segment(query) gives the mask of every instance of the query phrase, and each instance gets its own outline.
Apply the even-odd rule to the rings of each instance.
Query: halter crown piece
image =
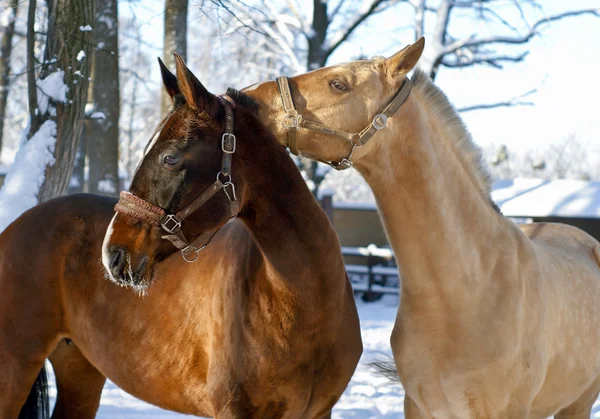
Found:
[[[287,77],[283,76],[276,79],[282,101],[284,110],[286,114],[282,122],[284,126],[288,131],[288,147],[293,154],[301,156],[302,152],[298,149],[296,138],[298,128],[304,128],[324,134],[336,136],[340,137],[352,144],[352,148],[348,156],[338,162],[328,161],[312,157],[310,158],[330,166],[337,170],[344,170],[352,167],[352,156],[356,148],[365,145],[368,141],[376,132],[385,128],[389,119],[398,110],[408,97],[412,88],[412,83],[410,79],[406,78],[399,90],[395,96],[382,112],[375,115],[370,124],[358,133],[351,133],[341,130],[330,128],[318,122],[305,120],[298,112],[295,108],[289,85],[289,81]]]
[[[223,96],[219,98],[225,109],[226,116],[225,131],[221,139],[222,158],[221,163],[221,170],[217,173],[216,181],[196,197],[192,202],[175,214],[169,213],[163,209],[129,192],[122,191],[118,202],[115,207],[115,211],[125,214],[154,226],[162,228],[166,233],[162,238],[170,241],[176,248],[180,250],[184,259],[188,262],[194,262],[198,257],[198,253],[208,246],[221,227],[212,232],[207,232],[201,235],[197,240],[204,239],[204,243],[199,247],[190,244],[181,229],[182,221],[197,210],[214,196],[218,191],[223,190],[229,202],[229,210],[230,218],[235,217],[239,212],[239,204],[231,175],[232,157],[236,150],[236,137],[233,133],[233,126],[234,122],[232,109],[236,106],[234,101],[228,96]]]

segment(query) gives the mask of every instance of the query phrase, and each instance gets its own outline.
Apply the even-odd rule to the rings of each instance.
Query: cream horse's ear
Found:
[[[425,44],[425,40],[423,36],[414,43],[407,46],[389,58],[385,60],[385,64],[388,74],[394,78],[402,78],[415,67],[423,52]]]

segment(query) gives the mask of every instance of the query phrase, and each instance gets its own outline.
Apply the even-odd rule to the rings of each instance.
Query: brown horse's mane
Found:
[[[259,109],[259,105],[257,101],[253,98],[246,94],[236,89],[229,87],[226,92],[226,95],[232,98],[238,105],[242,106],[253,113],[254,115],[258,115]]]

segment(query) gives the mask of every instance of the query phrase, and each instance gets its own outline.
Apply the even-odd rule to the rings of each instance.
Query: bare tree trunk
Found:
[[[312,31],[308,35],[307,69],[311,71],[324,66],[328,57],[325,53],[324,48],[328,28],[330,24],[327,7],[327,1],[317,0],[313,0],[313,12]]]
[[[31,138],[32,134],[38,131],[40,126],[40,116],[38,112],[37,91],[36,83],[35,60],[35,13],[37,4],[36,0],[30,0],[28,8],[27,34],[26,47],[27,74],[28,92],[28,100],[29,118],[30,116],[28,138]]]
[[[78,146],[74,162],[74,166],[73,169],[67,190],[67,194],[73,194],[87,192],[84,188],[85,180],[85,175],[87,139],[89,131],[89,125],[92,120],[86,120],[83,124]]]
[[[176,67],[173,54],[177,52],[187,61],[187,18],[188,0],[165,0],[165,7],[164,38],[163,59],[167,67],[172,68]],[[166,115],[171,107],[171,101],[167,94],[163,90],[161,105],[161,115]]]
[[[96,49],[93,61],[91,99],[93,109],[89,126],[88,137],[86,138],[89,169],[89,192],[111,196],[116,196],[119,189],[118,166],[120,101],[119,80],[118,45],[118,23],[117,0],[96,0],[96,20],[94,29]]]
[[[11,67],[10,64],[12,48],[12,40],[15,30],[15,23],[19,4],[19,0],[7,0],[7,9],[10,8],[8,23],[4,30],[0,44],[0,154],[2,152],[4,123],[6,112],[7,101],[10,87],[9,76]]]
[[[448,28],[450,20],[450,15],[453,8],[453,2],[450,0],[442,0],[436,12],[436,22],[434,27],[433,46],[436,51],[443,51],[447,41]],[[443,54],[438,54],[431,63],[429,68],[423,68],[423,70],[428,72],[432,80],[434,81],[443,59]]]
[[[56,140],[53,152],[55,162],[46,166],[44,181],[38,195],[38,202],[44,202],[61,195],[65,193],[72,172],[84,115],[84,110],[87,98],[88,80],[90,73],[90,57],[93,52],[92,33],[89,28],[94,22],[95,2],[87,0],[48,0],[48,30],[43,63],[40,78],[48,81],[50,76],[55,83],[43,85],[34,110],[30,114],[31,122],[30,139],[36,134],[37,128],[50,121],[55,124]],[[63,81],[67,89],[62,99],[56,92],[50,92]],[[30,98],[42,82],[37,82],[38,86],[29,84]],[[33,30],[33,19],[29,19],[28,32]],[[41,105],[47,99],[48,106]],[[29,57],[31,64],[34,58]]]

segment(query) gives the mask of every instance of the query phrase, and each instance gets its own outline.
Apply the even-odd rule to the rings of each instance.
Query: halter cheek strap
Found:
[[[281,97],[284,110],[286,114],[281,122],[288,131],[288,147],[293,154],[301,156],[302,152],[297,148],[297,129],[303,128],[324,134],[340,137],[352,144],[352,148],[348,156],[344,158],[339,162],[327,161],[312,157],[312,159],[329,165],[337,170],[344,170],[352,167],[352,156],[356,148],[365,145],[376,132],[385,128],[389,119],[398,110],[408,97],[412,88],[412,84],[411,80],[407,78],[403,83],[398,92],[382,112],[376,115],[368,126],[358,133],[352,133],[337,129],[330,128],[318,122],[310,121],[306,120],[299,114],[294,105],[289,85],[289,81],[287,77],[283,76],[276,79],[277,84]]]
[[[236,103],[228,97],[224,97],[222,101],[226,114],[225,131],[221,139],[222,158],[221,163],[221,169],[217,175],[215,182],[196,197],[192,202],[175,214],[169,214],[163,209],[129,192],[122,191],[118,202],[115,207],[115,211],[120,212],[156,227],[161,227],[167,234],[160,237],[171,242],[176,248],[180,250],[184,259],[189,262],[195,261],[198,257],[198,253],[209,245],[222,226],[212,232],[207,232],[198,237],[198,241],[203,240],[203,244],[199,248],[189,243],[181,228],[183,221],[207,202],[222,189],[228,199],[229,211],[230,218],[236,217],[240,208],[231,174],[232,157],[236,150],[236,137],[233,133],[233,113],[232,108]]]

